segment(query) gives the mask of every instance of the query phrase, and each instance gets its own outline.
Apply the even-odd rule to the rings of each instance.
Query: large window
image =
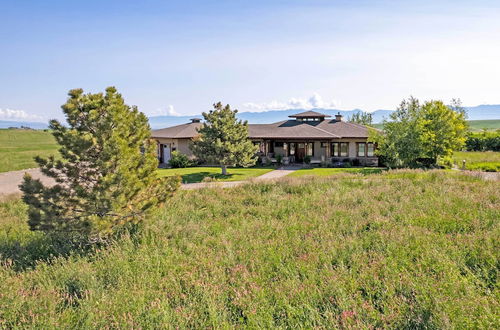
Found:
[[[314,144],[312,143],[306,143],[306,154],[309,156],[313,157],[314,155]]]
[[[368,157],[372,157],[376,154],[374,154],[375,150],[375,145],[372,143],[367,143],[367,155]]]
[[[296,144],[294,143],[290,143],[290,155],[293,156],[295,155],[295,150]]]
[[[357,150],[358,150],[357,155],[359,157],[365,157],[366,155],[366,144],[364,143],[358,143],[357,146],[358,147]]]
[[[332,142],[331,148],[331,152],[333,157],[338,157],[339,155],[339,144],[338,142],[334,142],[333,144]]]
[[[348,143],[344,142],[343,142],[341,143],[340,144],[340,156],[343,157],[347,157],[349,156],[348,147]]]

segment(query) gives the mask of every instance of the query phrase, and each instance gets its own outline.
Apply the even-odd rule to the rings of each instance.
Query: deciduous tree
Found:
[[[416,99],[411,97],[407,100],[403,100],[397,110],[391,114],[389,120],[385,120],[382,133],[373,131],[370,140],[377,143],[378,147],[377,152],[389,166],[402,167],[435,166],[439,158],[450,156],[454,150],[460,149],[465,143],[467,128],[465,118],[465,112],[458,101],[453,100],[451,106],[447,106],[441,101],[427,101],[422,104]]]
[[[365,112],[357,112],[352,115],[352,116],[348,118],[348,121],[351,122],[367,126],[372,126],[373,118],[371,113]]]

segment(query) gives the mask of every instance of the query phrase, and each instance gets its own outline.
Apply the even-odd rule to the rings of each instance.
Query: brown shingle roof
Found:
[[[197,129],[204,124],[200,122],[193,122],[191,123],[183,124],[162,129],[153,130],[151,134],[153,138],[193,138],[198,134]]]
[[[333,120],[326,120],[319,122],[303,122],[291,120],[270,124],[249,125],[249,138],[319,138],[323,139],[344,138],[350,137],[357,138],[367,138],[369,133],[369,128],[362,125],[352,123]]]
[[[288,120],[270,124],[248,124],[250,138],[265,138],[284,139],[288,138],[321,139],[356,138],[367,138],[369,134],[369,128],[363,125],[347,122],[327,119],[319,122],[305,122],[293,120]],[[192,138],[198,135],[197,129],[204,123],[190,123],[152,131],[152,138]]]
[[[291,118],[314,118],[321,117],[323,118],[330,117],[332,116],[323,114],[313,111],[306,111],[296,114],[287,116]]]

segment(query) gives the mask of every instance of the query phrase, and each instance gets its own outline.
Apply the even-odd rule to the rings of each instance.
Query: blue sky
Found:
[[[44,120],[61,117],[60,105],[64,103],[68,89],[80,87],[91,92],[103,91],[106,86],[115,85],[124,96],[127,103],[136,105],[148,115],[173,114],[196,114],[210,109],[212,103],[220,100],[244,111],[261,111],[267,109],[330,107],[345,109],[393,109],[404,98],[410,95],[423,99],[442,99],[446,101],[458,96],[467,105],[500,103],[500,1],[185,1],[0,1],[0,119],[17,119]]]

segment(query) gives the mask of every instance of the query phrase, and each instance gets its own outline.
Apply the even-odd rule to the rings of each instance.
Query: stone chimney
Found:
[[[335,115],[335,121],[340,122],[341,122],[343,117],[340,113],[339,111],[338,114]]]

